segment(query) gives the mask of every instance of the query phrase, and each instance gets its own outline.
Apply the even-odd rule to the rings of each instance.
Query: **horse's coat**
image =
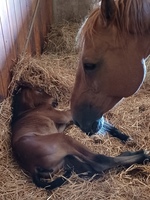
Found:
[[[145,1],[137,0],[102,0],[98,8],[96,8],[82,26],[77,36],[77,40],[80,52],[79,57],[79,61],[74,88],[72,95],[71,106],[72,114],[74,122],[85,132],[89,132],[96,133],[101,127],[101,116],[115,106],[119,101],[125,97],[128,97],[135,93],[140,87],[144,80],[146,73],[145,60],[150,53],[150,0],[143,0]]]
[[[87,176],[92,176],[96,173],[100,174],[105,171],[121,165],[125,166],[129,166],[135,163],[143,163],[144,160],[150,158],[142,150],[137,152],[126,152],[116,157],[110,157],[103,155],[93,153],[74,139],[62,133],[65,128],[72,120],[71,111],[60,111],[53,108],[56,104],[52,97],[37,87],[34,87],[26,83],[22,83],[14,93],[12,104],[12,110],[13,114],[11,123],[12,139],[12,146],[14,154],[21,165],[27,172],[29,172],[35,184],[40,187],[45,187],[48,189],[53,189],[63,184],[71,175],[72,170],[81,175],[85,172]],[[53,174],[63,168],[65,169],[64,178],[60,177],[51,182],[48,182],[49,174]]]

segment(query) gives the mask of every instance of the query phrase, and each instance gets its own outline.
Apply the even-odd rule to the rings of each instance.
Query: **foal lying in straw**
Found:
[[[129,166],[135,163],[143,163],[144,160],[150,158],[142,150],[137,152],[126,152],[116,157],[110,157],[103,155],[93,153],[74,139],[64,134],[63,132],[66,127],[72,120],[72,118],[70,110],[64,111],[55,110],[56,103],[52,97],[39,88],[31,86],[29,83],[20,83],[13,95],[12,109],[13,115],[11,123],[12,137],[12,148],[17,159],[21,165],[31,176],[34,182],[38,187],[42,187],[48,189],[53,189],[62,185],[71,175],[73,171],[80,175],[84,176],[85,174],[90,177],[96,174],[100,174],[109,169],[120,166]],[[63,177],[59,177],[48,183],[49,175],[53,174],[63,167],[64,173]]]

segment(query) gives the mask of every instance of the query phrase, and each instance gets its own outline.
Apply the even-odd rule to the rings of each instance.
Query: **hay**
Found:
[[[62,55],[70,53],[72,54],[76,54],[75,41],[77,29],[79,28],[79,23],[70,23],[66,21],[64,21],[64,23],[58,24],[51,27],[51,30],[49,34],[47,35],[46,40],[44,51],[49,54],[51,52],[56,54],[57,55]],[[65,24],[65,27],[64,25]]]
[[[0,183],[0,199],[5,200],[7,199],[12,200],[81,200],[85,199],[90,200],[150,200],[150,165],[148,164],[143,166],[139,165],[135,165],[120,172],[113,170],[99,179],[92,181],[81,179],[74,174],[69,180],[69,183],[51,192],[43,189],[36,188],[32,182],[30,177],[27,176],[17,164],[12,155],[10,140],[11,134],[9,131],[9,123],[11,116],[11,111],[10,107],[11,101],[11,95],[13,90],[16,86],[16,80],[22,79],[30,82],[34,85],[38,85],[58,99],[60,104],[60,108],[65,108],[69,107],[69,100],[73,85],[76,69],[78,56],[73,48],[74,40],[78,28],[78,24],[70,25],[68,22],[59,27],[54,27],[48,36],[47,41],[47,49],[45,46],[45,52],[40,58],[36,58],[27,57],[21,58],[12,71],[13,79],[9,88],[9,97],[0,104],[0,132],[0,172],[1,176]],[[93,139],[82,133],[77,127],[73,126],[67,129],[66,133],[87,146],[93,151],[95,152],[113,156],[118,155],[120,152],[128,150],[150,149],[150,100],[150,86],[149,77],[147,77],[146,81],[138,93],[130,98],[126,99],[115,108],[106,114],[106,118],[108,119],[121,130],[131,136],[137,143],[137,145],[124,145],[118,140],[107,135],[105,136],[100,136],[100,143],[95,143]]]

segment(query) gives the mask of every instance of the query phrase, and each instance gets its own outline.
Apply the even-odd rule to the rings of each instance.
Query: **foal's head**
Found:
[[[38,106],[47,104],[53,107],[56,107],[57,105],[57,101],[51,95],[47,94],[44,90],[37,86],[33,86],[29,83],[23,82],[22,81],[18,83],[18,87],[17,88],[14,92],[13,97],[12,107],[13,115],[14,118],[18,116],[20,114],[26,111],[37,107]]]
[[[96,132],[101,128],[102,122],[101,118],[103,114],[109,110],[119,102],[123,97],[127,97],[135,93],[141,85],[145,76],[145,64],[144,59],[150,54],[150,1],[148,0],[140,1],[142,0],[102,0],[98,8],[90,15],[81,28],[77,37],[79,45],[80,51],[78,69],[76,76],[76,80],[72,96],[71,105],[73,118],[76,124],[85,132]]]

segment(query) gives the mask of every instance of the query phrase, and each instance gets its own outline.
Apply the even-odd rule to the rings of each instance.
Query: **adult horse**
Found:
[[[86,133],[96,133],[102,126],[103,122],[102,118],[103,114],[110,110],[112,108],[121,100],[125,97],[129,97],[137,91],[143,82],[146,74],[145,60],[150,53],[150,0],[143,0],[145,1],[137,0],[102,0],[99,5],[99,7],[95,9],[84,23],[79,31],[77,39],[80,51],[78,68],[76,76],[76,79],[71,101],[71,109],[74,122]]]

